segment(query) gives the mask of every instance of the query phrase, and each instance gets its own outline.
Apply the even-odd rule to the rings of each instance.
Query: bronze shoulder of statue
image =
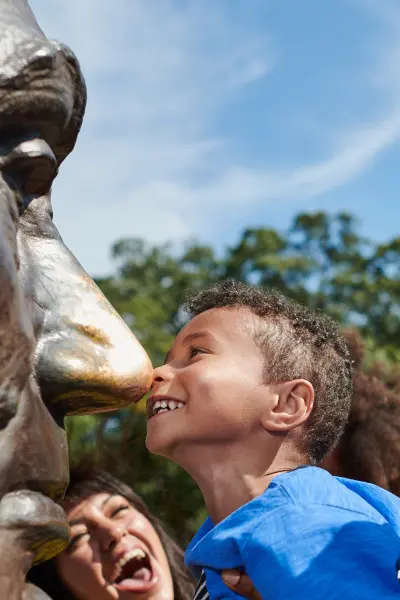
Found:
[[[66,246],[53,222],[50,188],[62,162],[73,149],[82,123],[86,99],[85,83],[77,60],[71,50],[62,44],[47,39],[37,23],[27,0],[0,0],[0,358],[0,598],[15,600],[45,597],[25,584],[25,576],[32,564],[53,556],[68,544],[69,531],[64,512],[56,502],[61,499],[68,483],[68,453],[63,421],[66,415],[90,413],[113,410],[132,404],[147,392],[151,378],[151,363],[143,348]]]

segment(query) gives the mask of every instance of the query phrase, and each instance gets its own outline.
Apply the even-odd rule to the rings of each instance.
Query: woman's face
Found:
[[[71,591],[78,600],[131,600],[139,598],[145,600],[173,600],[173,586],[171,574],[166,555],[156,532],[150,522],[122,496],[105,493],[96,493],[74,505],[67,513],[71,528],[71,545],[55,559],[58,572],[63,582]]]

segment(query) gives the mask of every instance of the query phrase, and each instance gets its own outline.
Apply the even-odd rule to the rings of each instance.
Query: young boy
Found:
[[[360,599],[400,598],[396,563],[400,555],[400,500],[374,485],[334,477],[316,466],[338,441],[348,416],[352,387],[351,365],[346,345],[335,324],[324,315],[292,302],[278,293],[229,281],[199,292],[186,304],[192,318],[178,335],[163,365],[155,370],[151,395],[148,400],[148,429],[146,443],[150,451],[167,457],[181,465],[199,485],[210,516],[197,533],[186,552],[186,562],[193,569],[204,573],[206,582],[197,593],[197,598],[222,599],[238,596],[227,588],[220,577],[223,569],[238,568],[247,574],[262,597],[269,600]]]

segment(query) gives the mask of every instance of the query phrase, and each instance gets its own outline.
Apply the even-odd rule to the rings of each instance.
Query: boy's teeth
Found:
[[[165,412],[169,410],[173,410],[184,407],[184,403],[175,401],[173,400],[157,400],[154,404],[152,410],[152,414],[154,415],[158,413]]]
[[[156,401],[153,406],[152,412],[154,416],[154,413],[155,415],[157,411],[161,406],[161,405],[160,401]]]

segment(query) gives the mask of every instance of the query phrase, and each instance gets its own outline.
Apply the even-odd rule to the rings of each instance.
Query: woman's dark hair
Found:
[[[355,372],[354,379],[354,391],[350,416],[342,437],[336,450],[340,473],[343,477],[353,478],[375,484],[388,490],[400,497],[400,397],[387,388],[384,383],[377,378],[362,372]]]
[[[364,371],[364,343],[361,337],[354,329],[346,333],[346,338],[354,364],[354,387],[350,415],[342,437],[336,449],[323,465],[334,474],[369,482],[384,488],[400,497],[400,379],[393,370],[393,381],[388,380],[383,371],[381,373],[378,362]]]
[[[127,485],[107,472],[97,468],[86,461],[83,466],[71,467],[70,474],[70,483],[63,502],[64,505],[70,507],[88,497],[94,494],[107,492],[125,497],[131,505],[149,520],[159,537],[167,557],[172,576],[174,591],[174,600],[187,600],[192,597],[195,587],[194,582],[189,572],[184,565],[183,551],[167,533],[157,518],[153,516],[141,498]],[[44,591],[54,600],[76,600],[72,593],[62,582],[57,571],[54,559],[33,567],[28,574],[28,580]]]

